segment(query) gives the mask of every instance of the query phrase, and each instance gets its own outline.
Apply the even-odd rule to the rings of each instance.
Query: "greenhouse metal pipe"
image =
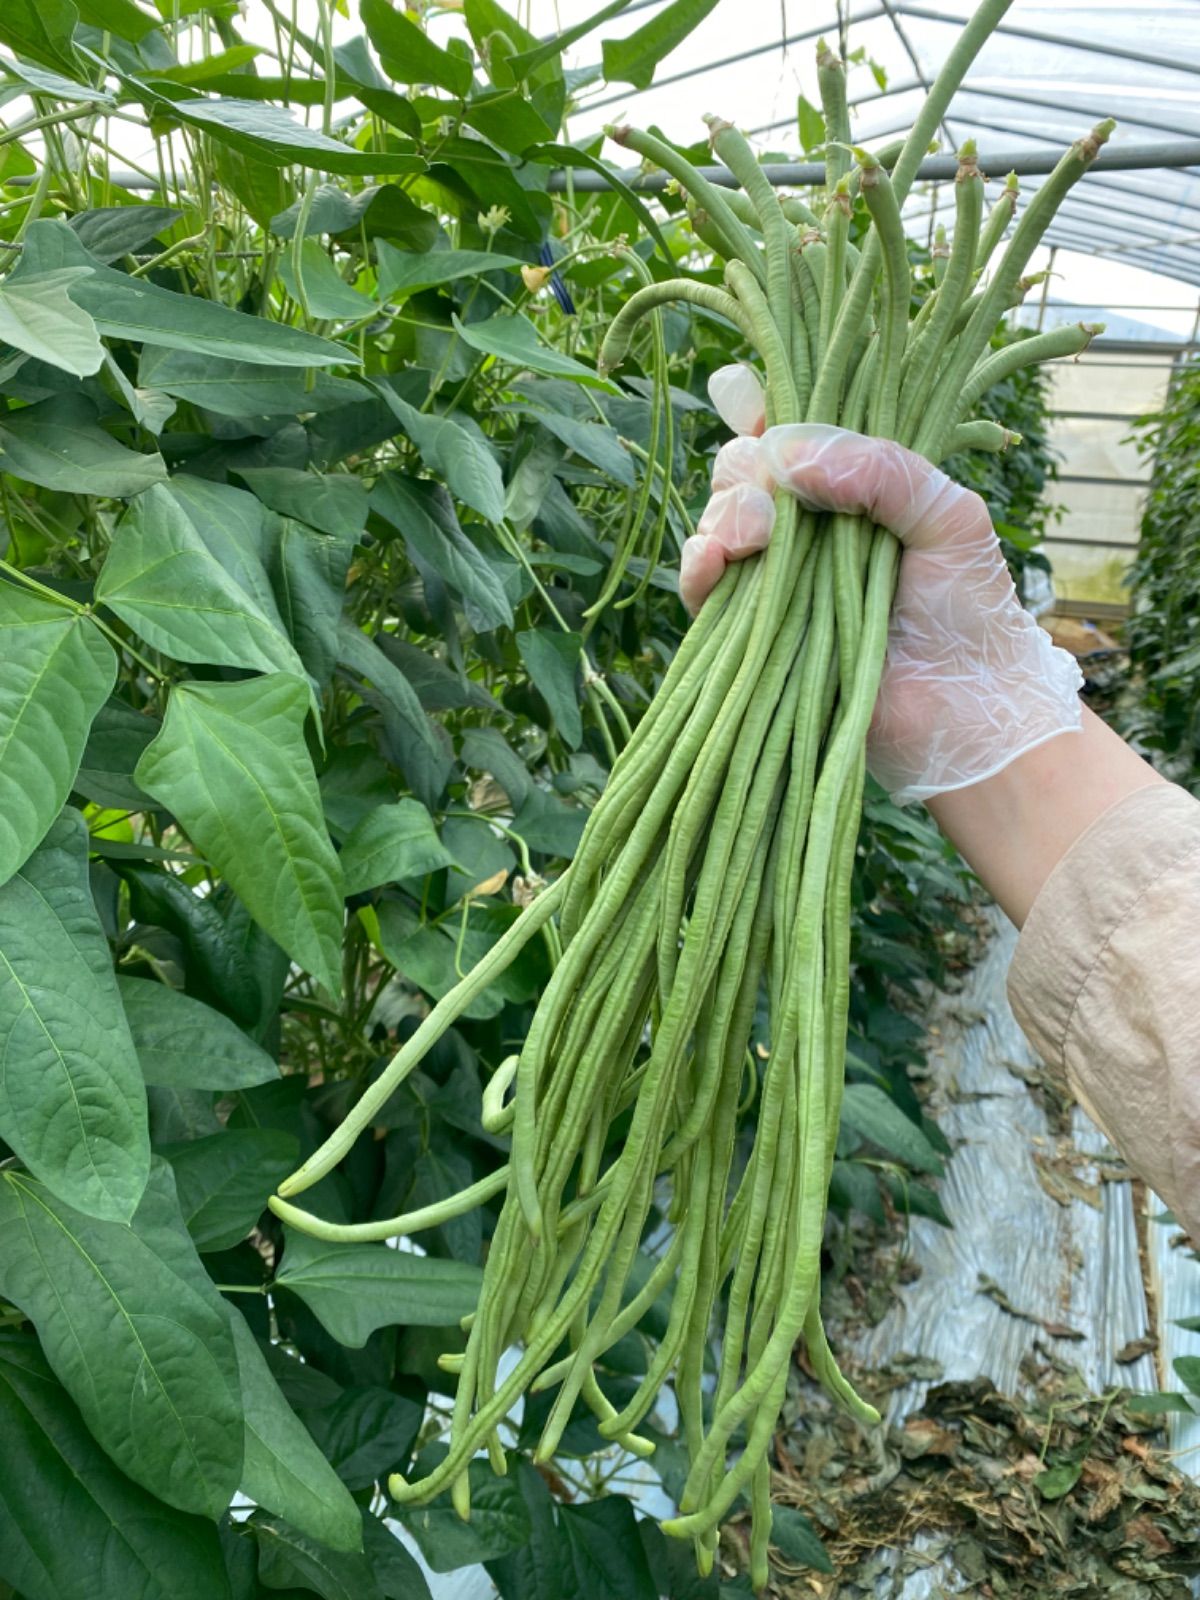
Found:
[[[1125,171],[1200,166],[1200,137],[1167,142],[1102,149],[1089,170]],[[1021,176],[1043,176],[1051,173],[1061,158],[1061,150],[1034,151],[982,152],[978,159],[983,170],[1006,173],[1012,171]],[[775,187],[821,186],[825,180],[824,164],[816,162],[798,163],[763,163],[763,172]],[[959,164],[956,154],[928,156],[917,169],[915,181],[947,181],[955,177]],[[661,171],[646,173],[639,169],[621,171],[615,175],[637,192],[655,193],[665,188],[669,175]],[[573,169],[572,185],[576,192],[603,192],[610,187],[604,175],[592,171]],[[708,181],[718,186],[732,188],[738,186],[731,172],[723,166],[706,166],[698,169]],[[557,192],[566,186],[566,174],[559,168],[550,173],[549,188]]]
[[[1074,49],[1083,53],[1103,55],[1160,68],[1200,75],[1200,67],[1159,55],[1098,42],[1090,37],[1073,37],[1003,21],[993,31],[998,35],[1007,36]],[[906,0],[897,0],[893,8],[903,16],[961,27],[963,19],[924,6],[911,4]]]

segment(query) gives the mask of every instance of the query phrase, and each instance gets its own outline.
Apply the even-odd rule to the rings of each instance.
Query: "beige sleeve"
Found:
[[[1065,1072],[1075,1096],[1134,1170],[1161,1196],[1193,1238],[1200,1242],[1200,802],[1173,785],[1154,785],[1131,794],[1100,817],[1066,854],[1042,888],[1023,929],[1009,975],[1009,996],[1021,1028],[1048,1064]]]

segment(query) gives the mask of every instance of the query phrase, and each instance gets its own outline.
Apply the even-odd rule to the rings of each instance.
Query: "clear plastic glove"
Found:
[[[681,558],[680,592],[693,615],[729,562],[765,548],[774,519],[771,486],[783,487],[809,509],[862,514],[896,534],[905,546],[889,631],[886,664],[868,739],[869,770],[900,805],[980,783],[1046,740],[1081,727],[1079,667],[1020,605],[983,499],[954,482],[925,459],[891,441],[876,440],[825,424],[793,424],[762,430],[762,392],[751,369],[737,366],[715,373],[709,390],[720,415],[742,435],[721,448],[713,468],[714,493]]]

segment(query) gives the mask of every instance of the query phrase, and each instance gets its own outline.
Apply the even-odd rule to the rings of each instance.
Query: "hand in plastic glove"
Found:
[[[1037,745],[1081,726],[1080,669],[1020,605],[984,502],[919,456],[892,441],[876,440],[825,424],[792,424],[763,430],[762,391],[751,368],[734,367],[715,372],[709,390],[720,415],[741,435],[720,449],[713,470],[713,495],[681,558],[680,593],[694,615],[728,563],[765,548],[773,521],[772,485],[784,488],[809,509],[862,514],[894,533],[905,547],[890,626],[885,669],[868,740],[869,769],[900,804],[922,800],[982,781]]]

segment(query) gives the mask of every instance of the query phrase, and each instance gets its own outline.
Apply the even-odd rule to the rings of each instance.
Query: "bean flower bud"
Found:
[[[553,269],[547,266],[540,266],[524,265],[521,269],[521,275],[526,288],[531,294],[536,294],[542,290],[551,276]]]

